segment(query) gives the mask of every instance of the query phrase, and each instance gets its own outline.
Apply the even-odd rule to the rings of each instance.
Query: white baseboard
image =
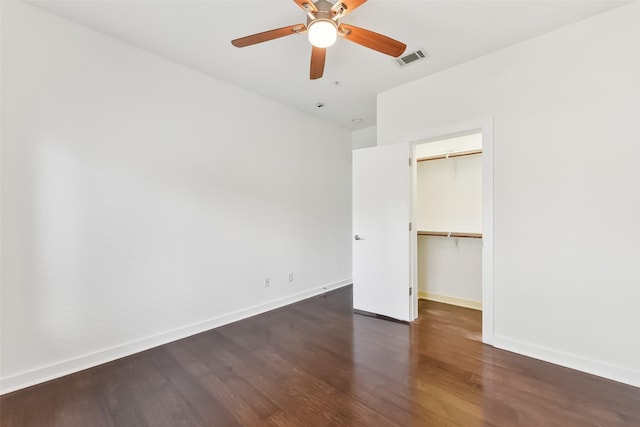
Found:
[[[591,374],[640,388],[640,372],[598,361],[593,360],[570,354],[559,352],[551,349],[530,344],[497,335],[494,335],[494,347],[509,351],[551,363]]]
[[[350,278],[342,281],[329,284],[294,294],[275,300],[223,315],[201,322],[185,326],[102,350],[0,379],[0,395],[8,393],[86,369],[184,338],[253,316],[349,285],[353,282]]]
[[[460,306],[477,310],[482,310],[482,302],[480,302],[442,295],[434,294],[428,292],[418,291],[418,299],[424,299],[444,303],[452,305]]]

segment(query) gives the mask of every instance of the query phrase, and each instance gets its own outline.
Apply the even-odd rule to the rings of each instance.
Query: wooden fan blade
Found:
[[[244,47],[279,38],[306,31],[306,26],[303,24],[298,24],[267,31],[236,39],[230,42],[236,47]]]
[[[314,4],[312,0],[294,0],[295,3],[306,12],[307,10],[304,5],[307,4],[310,11],[313,12],[317,12],[318,10],[316,6]]]
[[[340,4],[344,5],[344,13],[341,15],[344,16],[356,9],[368,0],[338,0],[331,9],[335,11],[339,9],[340,9]]]
[[[326,48],[320,48],[313,46],[312,48],[312,52],[310,70],[310,79],[314,80],[322,77],[324,69],[326,56]]]
[[[366,47],[394,57],[400,56],[406,50],[406,45],[403,43],[380,34],[364,29],[350,25],[345,24],[341,24],[338,29],[338,34],[351,41]]]

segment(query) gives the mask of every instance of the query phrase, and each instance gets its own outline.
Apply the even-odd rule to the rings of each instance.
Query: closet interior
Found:
[[[482,310],[482,135],[479,133],[416,145],[417,180],[416,205],[418,280],[418,298],[430,300]]]

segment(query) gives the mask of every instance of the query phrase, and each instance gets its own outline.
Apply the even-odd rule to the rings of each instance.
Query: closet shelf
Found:
[[[482,238],[482,233],[455,232],[428,231],[422,230],[418,230],[417,233],[418,235],[427,236],[450,237],[473,238]]]
[[[425,157],[417,158],[416,161],[421,162],[434,160],[447,159],[458,157],[469,156],[471,155],[482,154],[482,149],[475,149],[477,150],[464,151],[448,153],[429,156]]]

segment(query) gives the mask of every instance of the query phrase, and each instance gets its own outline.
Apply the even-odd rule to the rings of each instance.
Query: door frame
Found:
[[[494,174],[494,140],[493,117],[491,116],[486,118],[443,127],[418,131],[405,136],[402,142],[409,143],[412,161],[412,165],[416,165],[415,145],[477,133],[482,133],[483,205],[482,210],[483,216],[482,223],[483,227],[482,268],[482,342],[493,346],[494,340],[494,196],[493,192]],[[417,247],[417,227],[413,226],[411,231],[410,242],[410,254],[412,298],[410,312],[412,320],[416,319],[418,314]],[[412,176],[411,189],[412,198],[410,206],[412,224],[416,224],[417,172],[417,167],[411,167]]]

